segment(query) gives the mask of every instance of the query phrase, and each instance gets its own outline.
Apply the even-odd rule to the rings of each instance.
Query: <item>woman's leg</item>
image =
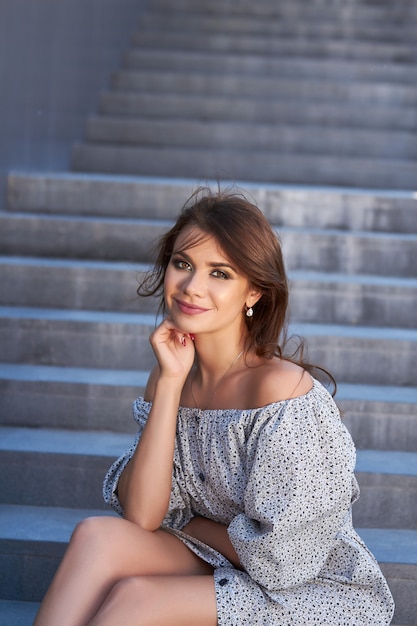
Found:
[[[194,576],[212,573],[212,568],[201,560],[173,535],[163,531],[148,532],[131,522],[115,517],[94,517],[82,521],[75,530],[67,550],[41,606],[33,626],[84,626],[93,618],[113,587],[123,579],[138,576],[167,575],[189,575]]]
[[[113,626],[117,625],[130,626],[217,626],[217,614],[214,581],[214,577],[210,576],[148,576],[125,579],[116,585],[110,593],[96,616],[89,622],[88,626]]]

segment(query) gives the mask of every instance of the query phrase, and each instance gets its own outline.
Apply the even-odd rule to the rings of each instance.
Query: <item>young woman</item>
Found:
[[[174,226],[162,240],[154,269],[139,289],[141,295],[161,294],[164,319],[149,338],[157,359],[144,395],[134,403],[134,416],[140,428],[133,446],[110,468],[104,483],[104,497],[123,517],[88,518],[76,528],[64,558],[41,607],[35,626],[216,626],[316,625],[343,626],[389,625],[394,603],[377,563],[352,527],[351,504],[359,495],[354,473],[355,450],[330,393],[310,373],[312,369],[284,355],[288,288],[279,241],[262,213],[240,194],[203,192],[194,195]]]

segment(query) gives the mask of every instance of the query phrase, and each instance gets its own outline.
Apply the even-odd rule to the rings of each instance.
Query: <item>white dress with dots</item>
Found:
[[[179,408],[170,505],[163,526],[178,537],[193,551],[213,566],[219,626],[313,626],[385,626],[391,623],[394,605],[388,586],[375,559],[352,527],[351,506],[360,493],[354,476],[355,450],[351,437],[341,421],[337,406],[325,388],[317,380],[306,395],[250,410],[199,410],[183,407]],[[244,569],[239,571],[221,554],[203,543],[184,534],[181,530],[197,514],[228,526],[229,537]],[[105,499],[119,514],[123,514],[116,492],[119,477],[134,452],[152,405],[139,397],[132,407],[139,430],[132,447],[113,464],[105,478],[103,490]]]

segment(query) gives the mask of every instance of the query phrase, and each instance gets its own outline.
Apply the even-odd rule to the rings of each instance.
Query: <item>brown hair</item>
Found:
[[[279,238],[259,208],[242,194],[230,190],[214,192],[208,188],[199,188],[188,200],[181,211],[175,224],[159,241],[156,260],[153,268],[145,277],[136,292],[141,296],[151,296],[156,295],[160,297],[160,308],[164,312],[163,286],[166,269],[170,261],[177,237],[187,226],[194,226],[205,233],[214,237],[227,257],[262,295],[253,308],[254,312],[252,317],[245,317],[250,339],[249,347],[253,347],[257,355],[269,359],[275,355],[296,362],[308,370],[319,369],[304,362],[304,341],[300,339],[292,355],[284,354],[287,338],[288,282]],[[328,374],[333,383],[333,378]]]

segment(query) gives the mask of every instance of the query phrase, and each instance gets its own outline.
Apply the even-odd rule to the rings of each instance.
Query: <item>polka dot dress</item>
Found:
[[[376,561],[352,527],[351,504],[360,495],[354,473],[355,449],[332,398],[318,381],[314,381],[313,388],[303,396],[248,410],[199,410],[181,407],[179,411],[173,470],[173,482],[169,510],[164,522],[166,529],[178,536],[189,548],[214,567],[214,574],[219,626],[265,626],[269,625],[302,626],[382,626],[390,624],[394,608],[392,597]],[[208,546],[183,534],[181,530],[195,514],[228,525],[229,536],[245,571],[237,570],[224,556]],[[115,492],[119,477],[134,451],[152,405],[139,398],[132,407],[139,430],[132,447],[113,464],[106,476],[103,489],[105,499],[119,514],[123,513]]]

